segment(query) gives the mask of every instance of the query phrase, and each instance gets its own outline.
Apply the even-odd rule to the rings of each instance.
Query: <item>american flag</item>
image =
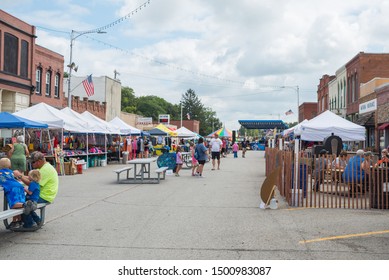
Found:
[[[290,108],[289,110],[285,112],[285,115],[289,115],[293,114],[293,112]]]
[[[93,95],[94,95],[94,85],[92,79],[92,74],[88,76],[87,77],[82,83],[86,92],[87,96],[89,97]]]

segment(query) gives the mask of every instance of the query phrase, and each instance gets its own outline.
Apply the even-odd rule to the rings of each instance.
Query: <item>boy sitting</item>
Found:
[[[11,161],[7,158],[2,158],[0,161],[0,184],[4,190],[4,194],[8,202],[10,209],[24,208],[23,213],[28,216],[32,210],[33,212],[36,208],[36,204],[29,200],[26,202],[24,187],[20,182],[15,179],[13,172],[10,168],[11,168]],[[10,228],[18,228],[22,225],[21,216],[19,215],[14,217],[10,225]]]

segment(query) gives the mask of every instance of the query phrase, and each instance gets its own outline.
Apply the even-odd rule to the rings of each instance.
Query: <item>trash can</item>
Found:
[[[123,152],[122,155],[123,155],[122,159],[122,163],[125,164],[127,163],[129,157],[129,153],[127,152]]]

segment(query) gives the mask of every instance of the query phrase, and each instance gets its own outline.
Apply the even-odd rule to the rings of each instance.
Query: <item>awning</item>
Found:
[[[378,130],[384,130],[389,127],[389,123],[385,123],[381,125],[378,127]]]
[[[281,129],[285,129],[289,127],[281,120],[239,120],[240,125],[246,128],[247,129],[275,129],[273,128]]]
[[[356,124],[364,126],[375,126],[375,121],[374,117],[375,113],[374,112],[367,114],[359,115],[358,119],[355,122]]]

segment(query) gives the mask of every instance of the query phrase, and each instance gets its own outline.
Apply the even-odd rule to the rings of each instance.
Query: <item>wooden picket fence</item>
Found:
[[[317,191],[315,187],[315,179],[314,172],[316,157],[310,157],[303,154],[298,155],[298,159],[299,167],[296,174],[294,171],[295,161],[295,153],[292,151],[281,151],[276,148],[266,148],[265,156],[266,158],[266,177],[275,169],[280,166],[278,185],[279,192],[286,200],[289,205],[297,207],[363,209],[389,209],[389,167],[380,168],[376,167],[371,167],[369,171],[369,176],[365,176],[363,180],[353,182],[349,184],[344,183],[342,179],[342,174],[339,170],[327,169],[322,171],[317,178],[321,183]]]

